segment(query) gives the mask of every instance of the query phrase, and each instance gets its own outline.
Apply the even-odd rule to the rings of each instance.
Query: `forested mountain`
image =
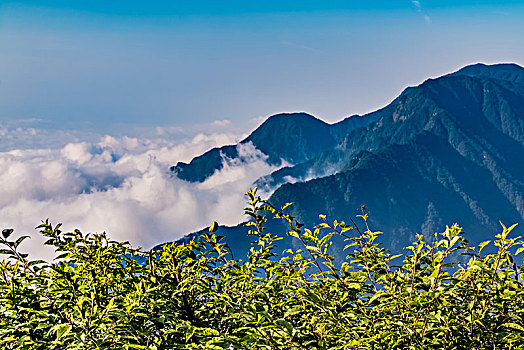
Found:
[[[360,117],[348,118],[338,123],[330,125],[306,113],[282,113],[270,117],[239,144],[251,143],[259,150],[268,156],[267,163],[278,165],[285,161],[292,164],[300,164],[318,156],[323,152],[335,148],[349,131],[369,123],[369,118],[364,119]],[[192,182],[203,182],[216,171],[222,168],[224,158],[238,158],[237,146],[229,145],[218,148],[214,148],[200,156],[194,158],[190,163],[179,162],[170,169],[181,179]]]
[[[428,236],[455,222],[460,222],[474,243],[498,230],[500,220],[508,224],[521,221],[524,215],[524,68],[514,64],[483,65],[476,64],[436,79],[430,79],[416,87],[410,87],[385,108],[363,116],[352,116],[338,123],[329,125],[305,113],[272,116],[242,142],[250,142],[269,157],[267,161],[277,165],[282,159],[292,164],[256,181],[258,187],[277,188],[269,200],[277,206],[285,202],[295,202],[289,211],[306,224],[318,224],[318,214],[325,214],[332,219],[347,220],[359,213],[362,205],[366,205],[372,228],[384,232],[383,241],[390,249],[405,246],[418,232]],[[227,146],[219,149],[212,150],[192,161],[189,165],[180,163],[173,168],[180,177],[192,181],[202,181],[220,167],[223,156],[235,157],[236,146]]]

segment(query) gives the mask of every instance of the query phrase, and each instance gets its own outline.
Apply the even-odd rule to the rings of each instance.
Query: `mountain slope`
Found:
[[[351,117],[332,125],[326,123],[306,113],[282,113],[270,117],[239,144],[251,143],[259,150],[268,156],[267,162],[272,165],[280,165],[282,161],[293,164],[299,164],[315,157],[327,150],[333,149],[349,131],[368,123],[368,119],[364,119],[358,116]],[[180,161],[170,169],[181,179],[192,182],[203,182],[216,171],[222,169],[224,158],[234,159],[239,157],[235,144],[213,149],[195,158],[188,164]]]
[[[348,134],[338,149],[332,152],[339,155],[342,170],[334,175],[301,183],[283,185],[270,197],[274,203],[296,202],[292,212],[308,224],[316,222],[316,213],[324,213],[339,219],[355,215],[362,204],[367,204],[374,228],[386,232],[383,239],[392,247],[403,245],[417,232],[429,235],[443,226],[458,221],[472,233],[473,240],[480,240],[485,231],[496,230],[500,219],[510,224],[524,218],[524,95],[521,83],[524,71],[521,67],[475,66],[441,78],[429,80],[415,88],[408,88],[390,105],[383,110],[381,117],[367,128],[354,130]]]
[[[484,65],[476,64],[436,79],[429,79],[418,86],[408,88],[389,105],[375,112],[362,116],[353,116],[331,126],[304,114],[273,116],[243,142],[251,142],[269,156],[269,161],[278,162],[281,158],[293,164],[257,180],[256,184],[261,187],[278,188],[269,200],[276,205],[294,201],[289,211],[306,224],[317,224],[319,213],[327,214],[331,219],[347,220],[360,212],[361,205],[366,205],[372,228],[384,232],[382,239],[387,247],[395,249],[410,243],[417,232],[429,236],[455,222],[460,222],[473,242],[478,242],[499,229],[498,220],[511,224],[524,218],[524,68],[513,64]],[[213,167],[208,166],[203,174],[212,174],[222,155],[234,157],[234,146],[227,146],[219,151],[214,150],[192,161],[187,168],[197,169],[198,162],[214,159]],[[249,238],[242,241],[240,228],[225,230],[234,237],[236,247],[248,246]]]

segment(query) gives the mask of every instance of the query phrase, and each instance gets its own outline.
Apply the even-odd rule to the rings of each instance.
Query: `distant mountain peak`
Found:
[[[329,124],[305,112],[298,112],[294,113],[282,113],[270,116],[262,124],[239,144],[252,143],[255,148],[267,156],[267,162],[272,165],[282,165],[282,161],[292,164],[302,163],[318,156],[325,151],[333,149],[350,130],[364,125],[371,122],[372,118],[363,118],[356,116],[349,117],[335,124]],[[238,157],[237,145],[230,145],[210,150],[202,155],[194,158],[189,164],[180,162],[170,168],[180,179],[193,182],[203,182],[217,170],[222,169],[224,158],[234,159]]]
[[[477,63],[465,67],[453,73],[447,75],[444,77],[455,76],[467,76],[477,78],[487,78],[503,80],[516,83],[524,83],[524,68],[514,63],[504,63],[489,65],[481,63]]]
[[[242,142],[251,142],[264,153],[268,155],[270,163],[279,163],[281,159],[294,163],[302,162],[319,153],[319,149],[328,149],[333,147],[335,142],[331,137],[329,133],[329,125],[321,120],[307,113],[302,112],[298,113],[284,113],[271,116]],[[318,140],[314,140],[318,137],[322,137]]]
[[[279,113],[271,116],[266,119],[262,124],[285,120],[291,121],[289,120],[291,120],[295,121],[309,119],[311,120],[323,122],[314,116],[306,112],[287,112],[285,113]]]
[[[385,233],[380,241],[392,250],[410,243],[417,232],[429,238],[444,225],[459,221],[466,229],[472,242],[482,242],[486,231],[498,230],[498,220],[511,223],[524,219],[524,68],[516,64],[507,63],[491,65],[477,63],[463,68],[454,73],[428,80],[417,86],[410,87],[383,109],[361,116],[352,116],[333,124],[328,124],[307,113],[282,113],[270,117],[240,143],[250,142],[267,157],[267,162],[277,166],[283,158],[289,165],[257,179],[256,185],[269,192],[276,188],[269,200],[276,206],[289,202],[295,203],[288,213],[307,225],[317,224],[319,212],[333,218],[347,218],[359,213],[363,204],[367,204],[370,226]],[[178,163],[172,170],[182,179],[201,182],[222,166],[225,158],[239,158],[235,145],[214,149],[192,160],[190,164]],[[242,238],[245,230],[241,226],[228,232],[225,238],[239,249],[249,249],[249,239]]]

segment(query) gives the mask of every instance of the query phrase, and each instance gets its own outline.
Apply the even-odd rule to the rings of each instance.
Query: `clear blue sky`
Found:
[[[0,121],[36,118],[49,121],[49,125],[74,128],[89,125],[101,131],[110,130],[113,124],[142,125],[186,125],[228,119],[235,123],[242,123],[249,119],[283,111],[308,111],[327,121],[337,121],[348,115],[368,112],[387,104],[406,87],[476,62],[513,62],[524,65],[524,6],[521,1],[307,1],[122,1],[118,0],[90,1],[59,0],[5,1],[0,2]]]

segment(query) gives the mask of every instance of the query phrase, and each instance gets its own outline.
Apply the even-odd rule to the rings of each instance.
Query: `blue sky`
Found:
[[[524,62],[524,6],[518,1],[231,1],[102,1],[42,0],[38,1],[1,1],[0,6],[0,121],[37,120],[49,127],[80,129],[88,128],[104,132],[130,126],[187,126],[227,119],[234,125],[247,125],[248,120],[284,111],[307,111],[331,123],[354,113],[362,114],[386,105],[407,86],[418,84],[427,78],[441,75],[471,63]]]

